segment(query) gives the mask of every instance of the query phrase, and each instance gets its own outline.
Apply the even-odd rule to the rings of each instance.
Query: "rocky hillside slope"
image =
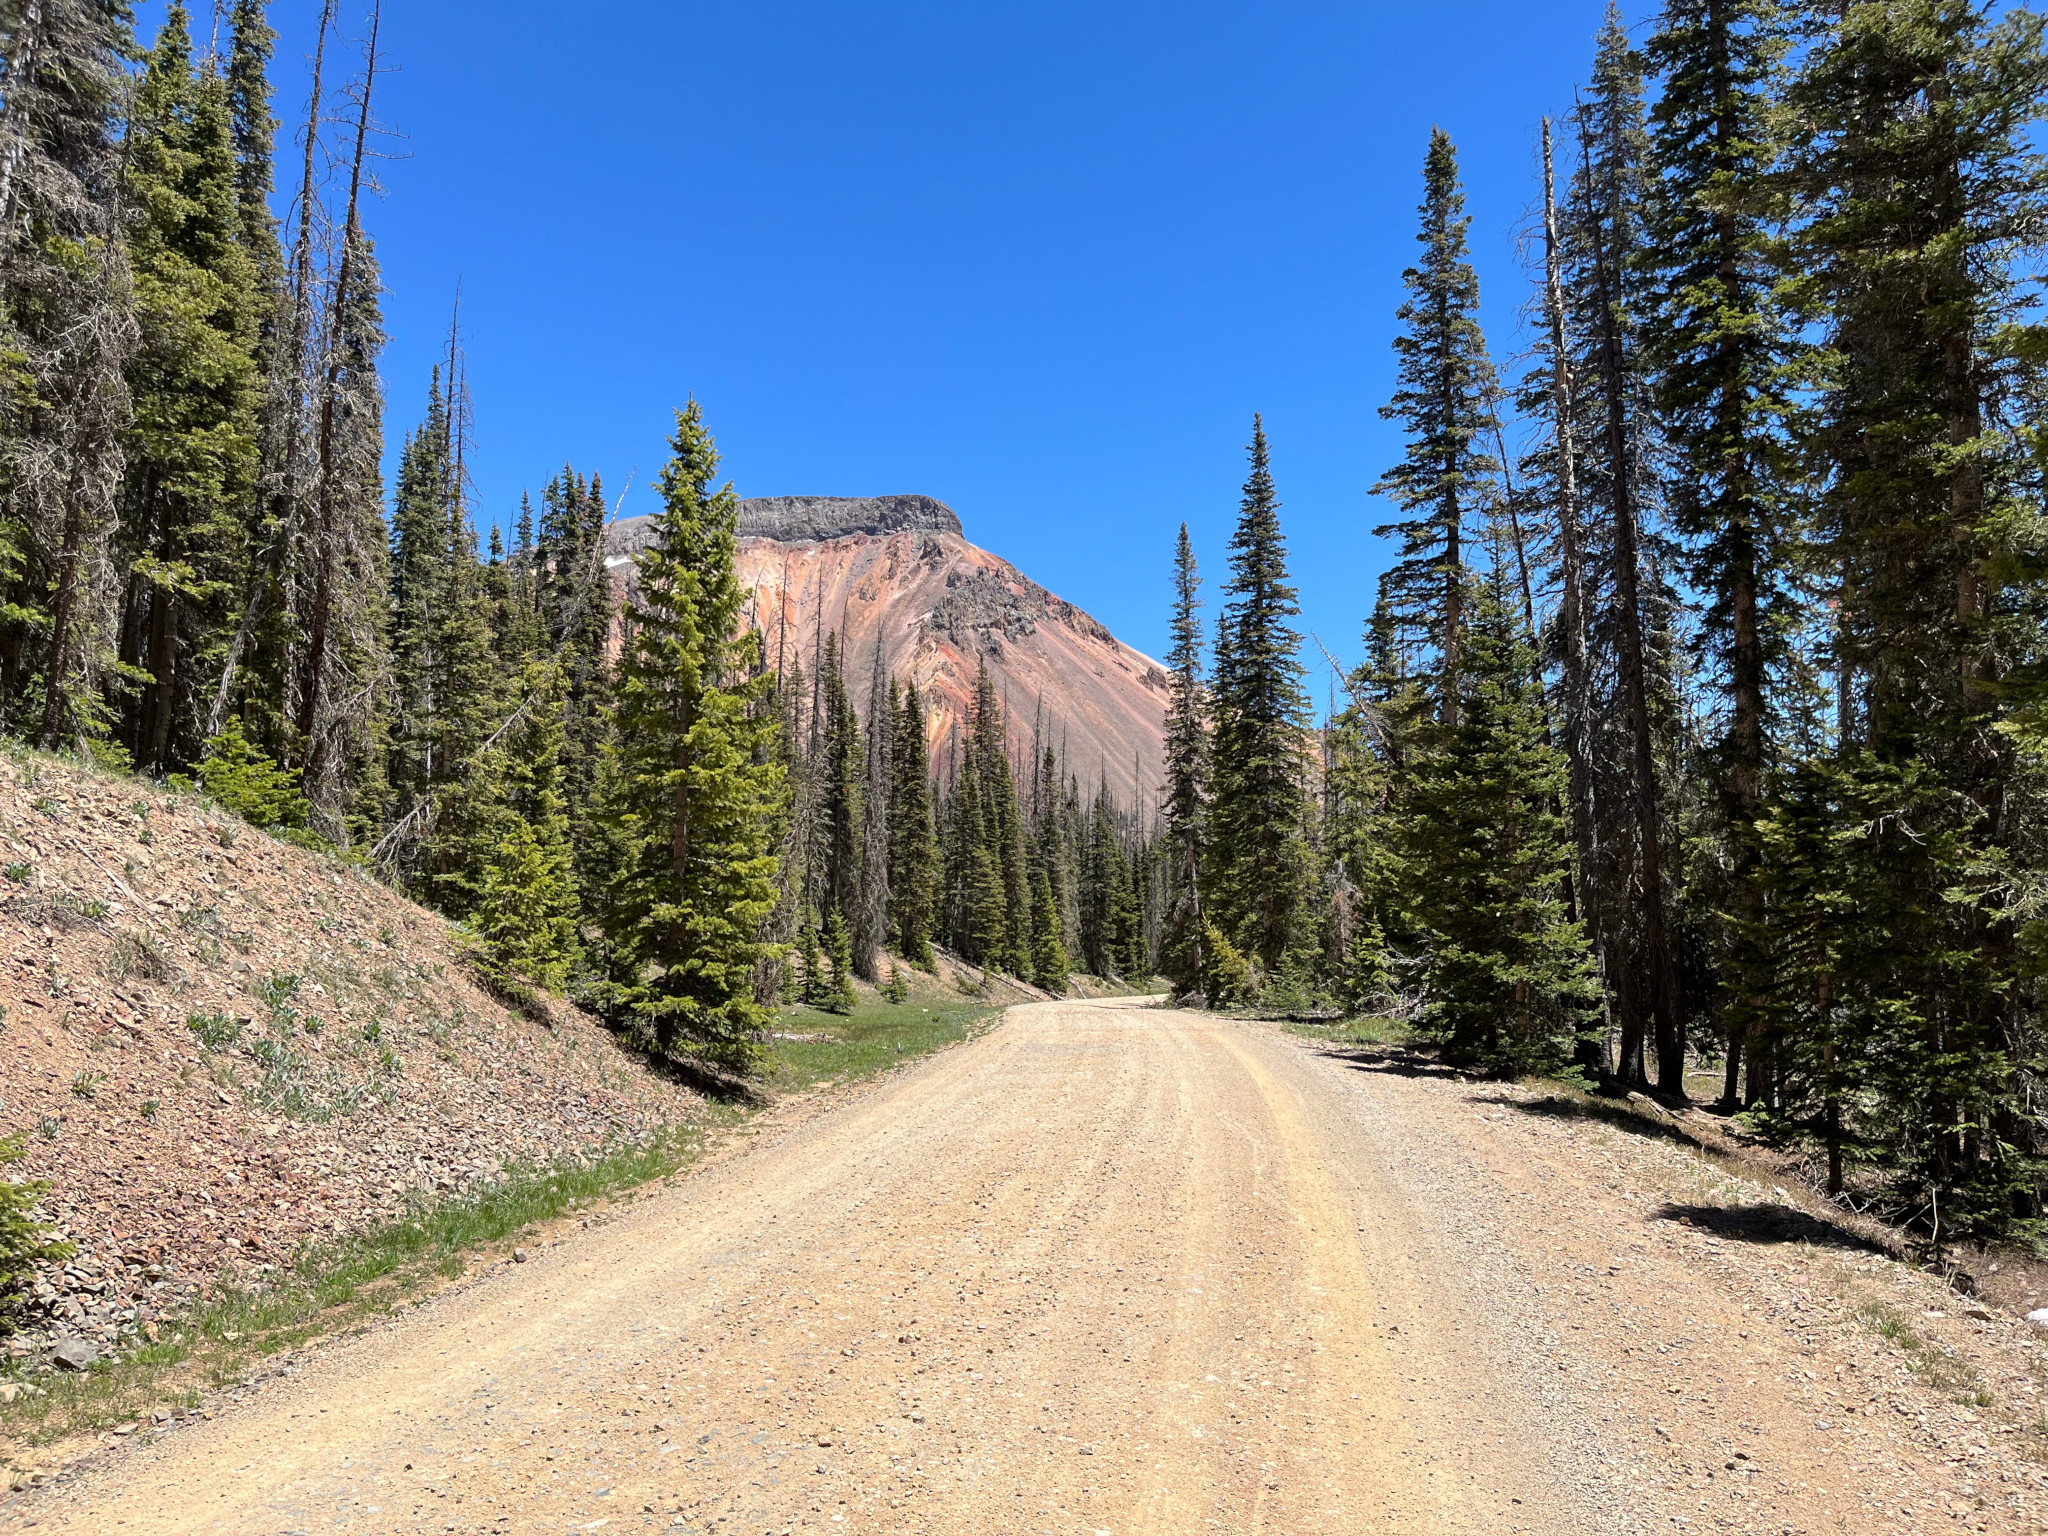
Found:
[[[860,701],[878,647],[892,672],[915,679],[927,700],[933,762],[942,765],[955,729],[965,723],[979,666],[985,662],[1008,708],[1013,742],[1028,753],[1034,720],[1043,719],[1050,739],[1089,789],[1103,776],[1121,804],[1154,800],[1160,777],[1168,680],[1157,662],[1119,641],[1094,618],[1039,586],[1007,562],[965,540],[957,514],[928,496],[869,498],[764,498],[741,502],[739,577],[754,593],[753,614],[768,639],[771,661],[811,663],[822,634],[839,633],[847,647]],[[650,535],[650,518],[616,523],[611,537],[612,563],[622,577]]]
[[[289,1257],[301,1242],[389,1220],[414,1196],[458,1190],[514,1162],[569,1156],[703,1112],[697,1096],[652,1072],[592,1019],[558,1003],[537,1020],[510,1011],[470,981],[447,923],[337,861],[279,843],[196,800],[20,752],[0,762],[0,1133],[25,1132],[26,1157],[9,1172],[52,1182],[44,1213],[80,1250],[71,1264],[48,1268],[34,1285],[31,1331],[8,1342],[20,1354],[63,1334],[116,1349],[217,1276],[243,1280]]]

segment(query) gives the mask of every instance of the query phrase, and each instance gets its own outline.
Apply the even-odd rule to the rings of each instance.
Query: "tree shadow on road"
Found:
[[[1472,1102],[1495,1105],[1537,1117],[1562,1120],[1597,1121],[1630,1134],[1698,1148],[1702,1143],[1682,1127],[1636,1108],[1627,1102],[1588,1096],[1583,1097],[1552,1094],[1539,1099],[1529,1100],[1502,1095],[1475,1096]]]
[[[1344,1046],[1333,1043],[1321,1048],[1319,1053],[1326,1058],[1340,1062],[1357,1071],[1419,1079],[1450,1079],[1469,1080],[1469,1075],[1445,1065],[1430,1055],[1407,1047],[1366,1045]]]
[[[1782,1203],[1754,1203],[1736,1206],[1666,1203],[1653,1213],[1655,1219],[1685,1223],[1724,1239],[1755,1244],[1799,1243],[1864,1253],[1876,1253],[1884,1250],[1824,1218]]]

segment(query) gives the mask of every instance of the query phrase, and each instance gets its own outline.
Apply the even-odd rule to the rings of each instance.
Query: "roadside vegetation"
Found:
[[[35,1447],[109,1429],[145,1434],[158,1417],[193,1412],[209,1393],[247,1381],[270,1357],[367,1329],[490,1264],[505,1262],[521,1244],[549,1241],[571,1221],[587,1221],[619,1208],[688,1170],[721,1135],[754,1119],[763,1106],[738,1100],[710,1105],[701,1123],[666,1128],[640,1141],[617,1143],[590,1157],[510,1170],[490,1184],[438,1201],[421,1201],[398,1219],[368,1231],[308,1247],[259,1288],[219,1289],[188,1314],[158,1324],[157,1337],[80,1372],[18,1369],[0,1373],[0,1450],[18,1487],[35,1475]],[[913,996],[900,1003],[864,994],[849,1015],[795,1006],[778,1011],[773,1047],[761,1080],[778,1097],[861,1082],[990,1028],[1002,1010],[922,979]]]

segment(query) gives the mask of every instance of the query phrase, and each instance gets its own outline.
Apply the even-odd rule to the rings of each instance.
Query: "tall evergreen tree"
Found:
[[[1659,1089],[1669,1099],[1684,1097],[1685,1013],[1670,925],[1665,832],[1656,741],[1652,598],[1645,534],[1656,447],[1642,329],[1653,300],[1644,260],[1648,153],[1641,58],[1631,46],[1618,9],[1611,0],[1596,51],[1592,85],[1577,114],[1583,164],[1574,186],[1573,244],[1576,248],[1583,374],[1577,393],[1586,414],[1583,466],[1588,497],[1604,507],[1605,648],[1613,663],[1616,696],[1608,731],[1614,770],[1595,794],[1607,860],[1601,909],[1618,924],[1614,942],[1607,947],[1620,1024],[1619,1074],[1628,1081],[1645,1081],[1644,1043],[1654,1037]]]
[[[1515,613],[1501,545],[1496,542],[1490,571],[1480,588],[1458,684],[1463,697],[1448,721],[1432,727],[1433,749],[1420,760],[1403,821],[1403,852],[1422,943],[1421,968],[1428,996],[1426,1026],[1444,1042],[1447,1059],[1505,1075],[1558,1070],[1571,1060],[1576,1038],[1594,1016],[1600,986],[1581,927],[1566,914],[1561,898],[1570,846],[1561,814],[1564,760],[1547,741],[1541,691],[1532,678],[1532,646]]]
[[[892,684],[891,783],[889,796],[891,928],[899,954],[915,965],[929,968],[937,902],[938,853],[929,770],[926,721],[921,696],[913,680],[903,687],[899,703]]]
[[[639,590],[628,611],[629,642],[618,667],[618,813],[629,843],[611,909],[615,997],[637,1037],[670,1057],[699,1059],[730,1069],[754,1064],[769,1017],[755,997],[754,970],[762,955],[759,928],[775,905],[776,856],[768,842],[768,819],[785,790],[782,773],[764,751],[771,724],[754,708],[765,689],[759,631],[739,632],[745,598],[734,573],[738,503],[729,484],[713,489],[718,455],[694,400],[678,416],[672,457],[662,472],[654,542],[636,558]]]
[[[125,182],[138,212],[129,236],[141,346],[130,370],[136,418],[129,438],[125,530],[132,547],[122,649],[127,665],[149,678],[128,724],[128,744],[141,764],[156,769],[197,756],[195,699],[227,627],[256,529],[258,273],[245,247],[228,88],[211,67],[195,73],[185,8],[172,4],[136,91]]]
[[[481,770],[490,780],[490,838],[482,854],[478,896],[470,919],[486,943],[490,961],[502,974],[559,991],[578,953],[577,919],[579,907],[562,770],[565,741],[560,670],[550,662],[528,663],[520,679],[526,707]]]
[[[1434,129],[1425,162],[1421,226],[1422,259],[1402,275],[1409,296],[1397,314],[1404,330],[1393,342],[1400,361],[1397,392],[1380,415],[1401,423],[1408,443],[1402,461],[1384,475],[1375,490],[1393,499],[1405,517],[1374,532],[1401,539],[1398,561],[1380,578],[1381,600],[1400,625],[1421,684],[1431,689],[1447,723],[1454,723],[1460,693],[1457,674],[1468,579],[1464,555],[1465,524],[1477,505],[1496,491],[1499,468],[1486,449],[1499,424],[1494,413],[1494,381],[1477,315],[1480,291],[1467,244],[1468,222],[1454,145],[1442,129]]]
[[[52,747],[103,735],[110,724],[101,689],[117,665],[114,600],[121,583],[112,559],[124,438],[132,416],[125,372],[136,347],[115,121],[125,89],[122,60],[132,47],[127,6],[111,0],[43,0],[7,9],[0,78],[0,428],[0,721]]]
[[[1836,579],[1835,663],[1841,707],[1825,796],[1837,806],[1829,884],[1792,895],[1780,923],[1794,933],[1830,890],[1849,888],[1883,943],[1858,945],[1835,968],[1827,992],[1801,987],[1777,1043],[1794,1061],[1823,1062],[1811,1045],[1837,1035],[1837,1053],[1875,1064],[1862,1118],[1895,1160],[1900,1193],[1956,1234],[2040,1218],[2042,1137],[2028,1102],[2041,1025],[2011,913],[1995,895],[2016,851],[2038,835],[2042,812],[2002,727],[2007,672],[2037,652],[2040,614],[2019,573],[2041,568],[2038,497],[2011,422],[2014,403],[2038,389],[2039,326],[2015,266],[2048,215],[2048,185],[2025,140],[2048,85],[2041,17],[1945,0],[1851,4],[1811,54],[1790,98],[1796,134],[1788,178],[1808,211],[1794,246],[1805,316],[1827,327],[1812,368],[1821,390],[1805,439],[1824,473],[1819,532]],[[1815,1097],[1780,1081],[1781,1102]]]
[[[1755,945],[1765,899],[1758,825],[1773,757],[1769,675],[1798,619],[1798,505],[1784,424],[1790,406],[1781,382],[1791,347],[1789,324],[1776,297],[1782,269],[1770,180],[1777,158],[1771,115],[1779,90],[1787,20],[1779,0],[1669,0],[1646,56],[1664,83],[1652,116],[1652,186],[1647,257],[1657,288],[1644,340],[1655,366],[1659,409],[1677,474],[1672,497],[1673,519],[1692,544],[1692,582],[1707,598],[1703,646],[1725,704],[1725,730],[1711,760],[1730,859],[1734,911],[1725,946],[1726,1101],[1735,1104],[1745,1043],[1760,1032],[1770,984],[1767,962]]]
[[[349,716],[350,591],[348,562],[355,519],[350,492],[365,476],[358,459],[365,445],[364,420],[376,410],[377,380],[360,372],[361,349],[347,334],[352,312],[360,312],[364,282],[374,278],[374,252],[359,215],[367,178],[372,99],[378,71],[381,7],[372,7],[362,83],[354,98],[353,144],[341,236],[317,367],[308,370],[312,378],[309,462],[313,476],[303,555],[305,567],[304,642],[295,679],[298,735],[305,741],[309,795],[317,809],[330,810],[338,797],[338,758]],[[449,390],[457,424],[465,420],[467,402],[451,347]],[[460,451],[450,455],[458,485],[462,480]]]
[[[862,850],[862,789],[865,761],[859,722],[851,703],[838,636],[828,635],[821,650],[816,703],[819,800],[818,844],[814,857],[814,904],[823,920],[837,914],[851,931],[858,908]]]
[[[224,75],[236,168],[235,204],[239,220],[238,242],[255,269],[256,299],[253,307],[257,334],[255,354],[259,378],[267,382],[284,339],[279,324],[285,319],[284,262],[277,222],[269,201],[275,185],[275,143],[277,123],[272,111],[273,94],[269,74],[276,37],[266,20],[266,0],[232,0],[230,49]]]
[[[1166,727],[1166,779],[1160,840],[1164,872],[1164,911],[1159,966],[1177,994],[1192,992],[1198,985],[1202,967],[1201,940],[1204,923],[1200,885],[1206,853],[1210,772],[1207,694],[1203,672],[1204,633],[1200,619],[1200,578],[1186,524],[1181,523],[1175,553],[1172,647],[1168,655],[1170,690]]]
[[[385,339],[381,306],[382,278],[374,242],[358,223],[347,236],[352,249],[343,285],[336,289],[331,329],[333,418],[329,500],[330,621],[334,636],[329,658],[330,703],[318,716],[316,738],[306,751],[308,792],[324,834],[343,844],[366,837],[382,822],[387,806],[385,725],[388,712],[389,583],[388,530],[385,520],[383,393],[380,365]]]
[[[883,657],[879,645],[875,653],[868,696],[865,763],[863,768],[861,840],[857,903],[851,936],[854,973],[873,984],[881,983],[880,958],[889,933],[891,870],[890,790],[893,782],[892,741],[893,718]]]
[[[481,871],[478,851],[491,840],[492,804],[487,783],[472,776],[473,759],[517,701],[506,690],[494,643],[490,598],[455,454],[455,417],[436,371],[425,422],[409,439],[402,458],[391,527],[392,657],[391,763],[389,777],[401,817],[417,825],[417,846],[393,850],[392,863],[423,878],[425,892],[448,911],[462,913],[472,905]]]
[[[1309,875],[1305,839],[1308,706],[1298,654],[1301,639],[1290,625],[1300,611],[1286,568],[1286,554],[1262,421],[1255,416],[1251,463],[1231,552],[1215,671],[1216,724],[1207,906],[1244,951],[1271,972],[1290,946],[1306,939],[1299,922]]]

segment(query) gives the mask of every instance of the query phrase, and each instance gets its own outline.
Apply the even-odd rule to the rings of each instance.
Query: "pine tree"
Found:
[[[879,645],[874,658],[868,697],[865,765],[863,769],[861,839],[857,903],[852,929],[854,972],[872,984],[880,982],[879,958],[889,932],[891,871],[889,859],[891,841],[889,793],[893,780],[892,745],[893,712],[890,707],[887,676]]]
[[[1705,648],[1727,702],[1725,733],[1712,758],[1736,912],[1726,942],[1726,1102],[1735,1104],[1745,1041],[1762,1027],[1769,986],[1767,961],[1755,946],[1765,900],[1757,828],[1773,754],[1767,682],[1798,619],[1795,481],[1783,424],[1789,407],[1781,381],[1792,342],[1776,289],[1782,270],[1769,182],[1776,154],[1770,115],[1779,90],[1786,20],[1779,0],[1669,0],[1646,57],[1664,81],[1653,118],[1648,254],[1658,290],[1644,340],[1655,365],[1659,409],[1675,464],[1673,519],[1692,544],[1691,580],[1710,600],[1704,616]]]
[[[1385,473],[1375,490],[1394,499],[1405,520],[1375,529],[1376,536],[1400,538],[1398,561],[1380,579],[1381,602],[1403,629],[1410,655],[1428,658],[1416,669],[1418,682],[1432,691],[1446,722],[1453,724],[1460,692],[1457,676],[1468,579],[1463,552],[1465,524],[1474,507],[1493,492],[1500,468],[1485,449],[1498,424],[1494,411],[1494,381],[1477,315],[1480,291],[1467,246],[1467,217],[1454,146],[1442,129],[1434,129],[1425,163],[1419,239],[1424,257],[1402,275],[1409,297],[1397,314],[1405,330],[1395,340],[1400,386],[1380,416],[1402,424],[1408,443],[1402,462]]]
[[[364,691],[351,692],[349,662],[374,643],[356,629],[366,610],[353,586],[354,565],[368,554],[361,541],[360,488],[375,476],[381,452],[381,391],[373,365],[382,341],[374,248],[359,217],[367,173],[372,100],[378,69],[381,10],[373,7],[362,82],[356,93],[352,152],[340,244],[317,366],[311,373],[311,504],[305,544],[304,644],[296,671],[297,733],[305,743],[309,795],[319,815],[337,816],[343,799],[341,763]],[[451,357],[449,384],[458,422],[466,416],[467,396]],[[462,482],[460,453],[453,456],[456,483]]]
[[[282,837],[306,830],[309,811],[296,771],[286,770],[246,739],[240,720],[230,719],[223,732],[208,741],[195,775],[203,790],[225,809],[252,825]]]
[[[947,884],[954,912],[953,945],[972,963],[996,970],[1005,966],[1009,957],[1009,911],[1006,885],[1002,877],[999,836],[991,836],[991,816],[986,807],[988,787],[981,772],[978,752],[970,748],[949,806],[950,835],[947,841]]]
[[[628,612],[629,641],[618,668],[616,756],[620,766],[618,815],[627,832],[629,860],[618,873],[611,911],[615,998],[637,1037],[666,1055],[743,1069],[755,1063],[769,1016],[754,996],[754,969],[764,953],[758,929],[775,905],[776,856],[768,844],[768,819],[784,792],[782,773],[764,752],[769,724],[753,708],[764,689],[759,631],[738,632],[745,599],[734,574],[738,503],[729,485],[712,490],[718,456],[694,400],[679,415],[671,459],[662,472],[654,543],[636,558],[639,591]]]
[[[320,712],[315,739],[306,750],[307,782],[317,821],[332,840],[345,845],[375,831],[387,813],[388,789],[384,782],[389,630],[388,530],[385,521],[383,390],[379,367],[385,339],[381,309],[382,280],[374,242],[359,225],[348,239],[354,251],[347,265],[347,284],[336,292],[331,330],[334,417],[327,563],[333,588],[330,598],[329,704]]]
[[[1302,935],[1298,927],[1307,881],[1305,754],[1309,710],[1298,659],[1299,635],[1289,626],[1300,610],[1287,576],[1285,552],[1262,420],[1255,417],[1250,470],[1231,547],[1231,572],[1220,630],[1215,676],[1216,722],[1207,905],[1248,956],[1269,971]]]
[[[542,512],[533,540],[531,591],[541,637],[565,669],[566,786],[580,877],[588,889],[605,881],[612,838],[602,821],[597,781],[607,739],[611,678],[609,661],[614,601],[606,559],[606,507],[600,477],[582,475],[568,465],[544,488]]]
[[[1180,524],[1175,559],[1172,646],[1168,658],[1171,681],[1166,728],[1166,778],[1161,846],[1165,872],[1164,919],[1159,966],[1178,996],[1200,987],[1202,930],[1201,879],[1207,844],[1209,765],[1208,711],[1202,659],[1204,637],[1200,619],[1199,574],[1185,522]]]
[[[1606,782],[1594,786],[1605,863],[1599,908],[1616,926],[1606,947],[1621,1035],[1616,1070],[1625,1081],[1645,1082],[1645,1039],[1654,1036],[1659,1090],[1670,1100],[1684,1098],[1685,1010],[1671,935],[1662,795],[1658,765],[1653,641],[1655,584],[1645,579],[1656,551],[1646,548],[1655,417],[1641,332],[1653,299],[1644,265],[1648,154],[1641,59],[1632,47],[1618,10],[1611,2],[1597,45],[1592,87],[1577,113],[1583,164],[1574,184],[1572,242],[1576,256],[1582,377],[1576,393],[1586,416],[1582,463],[1588,500],[1604,507],[1605,634],[1599,637],[1613,668],[1616,695],[1597,755],[1613,764]]]
[[[156,770],[197,753],[189,727],[179,740],[173,726],[196,721],[194,701],[215,645],[223,641],[255,529],[258,273],[240,240],[243,223],[227,87],[211,67],[195,74],[184,6],[172,4],[138,86],[125,181],[139,213],[130,236],[136,312],[143,341],[129,372],[136,415],[129,439],[125,529],[133,547],[123,646],[124,661],[149,678],[129,723],[128,744],[138,763]]]
[[[820,800],[817,849],[814,858],[818,884],[813,900],[822,914],[840,916],[851,928],[858,910],[863,837],[862,783],[866,764],[859,722],[850,702],[838,636],[826,636],[820,658],[817,707],[821,730],[818,747]]]
[[[1062,940],[1060,916],[1052,885],[1045,868],[1041,865],[1033,874],[1032,949],[1031,982],[1056,996],[1064,992],[1071,974],[1071,962]]]
[[[311,514],[307,482],[313,339],[317,307],[314,236],[326,50],[335,0],[323,0],[314,55],[295,248],[288,267],[268,201],[274,186],[275,122],[268,71],[275,41],[260,0],[235,0],[226,77],[235,148],[240,239],[257,272],[255,357],[259,374],[258,479],[254,543],[238,595],[239,616],[227,643],[204,726],[205,734],[217,733],[232,707],[256,723],[277,749],[299,757],[303,743],[292,739],[303,632],[298,625],[301,564],[307,557]],[[352,332],[359,333],[364,315],[377,316],[378,286],[373,271],[366,295],[354,260],[350,264]],[[377,751],[357,745],[352,753],[358,776],[368,768],[370,797],[377,795]],[[382,806],[360,803],[350,807],[356,828],[374,824]],[[382,338],[379,318],[368,353],[373,367]],[[380,421],[377,459],[382,456]]]
[[[938,853],[926,741],[926,723],[921,696],[913,680],[903,688],[890,738],[893,762],[889,800],[891,925],[899,953],[913,965],[929,968],[937,899]]]
[[[1537,560],[1553,564],[1557,606],[1548,620],[1544,659],[1555,663],[1558,678],[1551,720],[1567,763],[1566,813],[1575,850],[1567,903],[1586,928],[1598,963],[1616,923],[1608,896],[1602,836],[1602,799],[1592,638],[1594,573],[1591,563],[1582,445],[1588,431],[1578,353],[1579,313],[1567,295],[1566,266],[1576,263],[1578,226],[1566,227],[1559,210],[1552,123],[1545,117],[1541,131],[1542,199],[1542,326],[1536,360],[1522,398],[1523,407],[1545,430],[1522,462],[1525,486],[1546,504],[1548,515],[1538,511]],[[1582,1040],[1580,1068],[1596,1078],[1609,1071],[1605,1035]]]
[[[1062,821],[1058,813],[1058,774],[1056,758],[1049,743],[1038,754],[1033,784],[1032,809],[1031,887],[1032,979],[1037,986],[1056,994],[1063,992],[1072,968],[1071,954],[1066,945],[1063,900],[1067,878]]]
[[[482,853],[478,895],[470,920],[485,941],[490,962],[501,974],[559,991],[577,957],[579,904],[563,779],[565,732],[562,719],[562,680],[558,668],[547,662],[528,663],[519,685],[524,702],[518,719],[480,770],[490,781],[490,844]]]
[[[817,1006],[826,1011],[850,1015],[857,1005],[857,994],[853,984],[854,963],[852,942],[847,924],[841,913],[835,910],[826,919],[823,938],[824,952],[830,966],[830,981],[819,988]]]
[[[1593,1018],[1600,987],[1581,928],[1566,916],[1560,895],[1570,849],[1561,815],[1564,760],[1546,741],[1541,693],[1531,677],[1531,644],[1515,615],[1498,546],[1490,574],[1479,590],[1458,681],[1462,696],[1451,720],[1434,727],[1432,749],[1420,760],[1403,824],[1405,859],[1422,940],[1421,966],[1427,993],[1426,1028],[1443,1042],[1447,1060],[1504,1075],[1561,1070],[1571,1059],[1576,1038]]]
[[[279,324],[287,318],[283,251],[269,200],[275,185],[275,139],[278,125],[272,111],[273,96],[269,73],[276,37],[265,18],[266,0],[232,0],[230,52],[224,74],[236,169],[235,203],[240,225],[237,240],[254,267],[256,291],[253,307],[257,338],[254,350],[258,375],[267,385],[286,337]]]
[[[1370,702],[1371,673],[1368,666],[1350,679],[1355,701],[1331,720],[1327,733],[1329,760],[1325,787],[1324,836],[1334,884],[1328,971],[1333,992],[1346,1011],[1356,1013],[1386,1006],[1394,988],[1388,933],[1403,928],[1394,914],[1401,887],[1401,870],[1395,850],[1394,774],[1381,743],[1386,731],[1385,718]]]
[[[126,86],[121,61],[132,49],[127,8],[110,0],[41,0],[38,5],[7,8],[0,80],[0,495],[0,721],[52,748],[103,735],[110,723],[101,690],[117,663],[116,620],[110,600],[120,583],[111,562],[124,437],[132,415],[125,370],[138,343],[123,227],[115,117]]]
[[[2037,1006],[2011,913],[1995,894],[2018,851],[2038,835],[2042,810],[2002,728],[2006,671],[2038,647],[2040,612],[2018,573],[2042,568],[2037,501],[2009,404],[2039,394],[2038,331],[2015,267],[2048,210],[2042,169],[2024,146],[2048,83],[2042,18],[2019,10],[1994,23],[1986,6],[1911,0],[1850,6],[1810,55],[1789,102],[1798,129],[1786,178],[1808,211],[1793,248],[1804,318],[1827,329],[1810,368],[1821,389],[1803,436],[1827,477],[1818,508],[1826,563],[1836,575],[1834,657],[1840,711],[1823,789],[1802,799],[1832,807],[1827,881],[1789,895],[1775,922],[1791,977],[1812,973],[1791,938],[1823,919],[1831,893],[1847,891],[1866,930],[1830,965],[1828,992],[1797,984],[1778,988],[1792,1011],[1774,1032],[1780,1103],[1836,1099],[1892,1157],[1896,1189],[1912,1210],[1938,1210],[1944,1237],[2020,1226],[2041,1217],[2041,1152],[2026,1063],[2039,1051]],[[1873,1064],[1857,1102],[1809,1075],[1831,1045],[1837,1058]]]
[[[1112,828],[1114,858],[1108,863],[1109,887],[1107,892],[1105,945],[1108,973],[1135,984],[1150,975],[1152,970],[1145,933],[1142,897],[1133,860],[1121,846]]]
[[[1083,843],[1081,861],[1080,922],[1082,960],[1089,973],[1105,978],[1119,974],[1118,952],[1119,922],[1129,900],[1129,874],[1117,833],[1106,786],[1100,786],[1094,799]]]
[[[519,702],[507,689],[495,642],[492,601],[461,476],[456,403],[443,392],[438,368],[430,389],[426,420],[406,443],[392,519],[392,712],[390,780],[403,817],[432,827],[432,836],[392,855],[394,865],[422,880],[422,892],[445,912],[467,913],[477,899],[484,852],[495,843],[493,799],[487,775],[476,773],[473,759]]]

